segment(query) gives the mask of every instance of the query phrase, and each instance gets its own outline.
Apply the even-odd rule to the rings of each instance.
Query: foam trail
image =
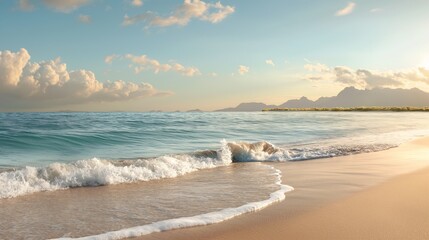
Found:
[[[269,198],[263,201],[248,203],[236,208],[228,208],[218,211],[189,217],[185,217],[161,221],[146,225],[129,228],[86,237],[76,238],[59,238],[59,240],[68,240],[72,239],[87,240],[111,240],[135,237],[141,236],[153,233],[182,228],[200,226],[218,223],[228,220],[240,215],[260,210],[274,203],[282,201],[285,199],[285,193],[293,190],[293,187],[282,184],[281,175],[281,171],[271,166],[266,166],[273,169],[277,178],[276,183],[280,188],[280,189],[270,194]]]

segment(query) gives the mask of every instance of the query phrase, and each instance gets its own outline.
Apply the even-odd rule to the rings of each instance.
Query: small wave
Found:
[[[253,143],[239,142],[229,142],[228,145],[232,154],[232,162],[239,162],[262,161],[275,161],[279,162],[284,161],[291,161],[308,160],[322,158],[328,158],[332,157],[363,153],[385,150],[397,146],[390,144],[379,144],[357,145],[344,145],[322,146],[315,146],[287,148],[288,147],[280,148],[268,142],[264,141],[262,142]]]
[[[0,198],[11,198],[37,192],[48,191],[79,187],[85,187],[156,180],[166,178],[173,178],[202,169],[213,168],[230,164],[234,162],[265,161],[293,161],[332,157],[367,152],[380,151],[394,146],[392,145],[366,145],[340,146],[293,148],[280,148],[266,141],[253,143],[239,142],[229,142],[222,140],[220,149],[216,151],[212,150],[201,151],[190,154],[168,155],[154,158],[131,160],[112,161],[94,158],[89,160],[82,160],[72,163],[54,163],[42,168],[28,167],[17,170],[11,170],[0,172]]]
[[[74,163],[54,163],[44,168],[28,167],[14,171],[9,171],[0,173],[0,198],[10,198],[24,195],[36,192],[57,190],[78,187],[96,186],[154,180],[166,178],[172,178],[202,169],[212,168],[227,165],[231,163],[231,153],[225,142],[221,149],[216,152],[216,158],[204,157],[197,157],[190,155],[182,155],[162,156],[157,158],[122,161],[111,161],[94,158],[89,160],[81,160]]]
[[[153,233],[183,228],[208,225],[222,222],[243,214],[257,211],[267,207],[274,203],[282,201],[285,199],[285,193],[293,190],[293,187],[282,184],[281,175],[281,171],[270,166],[266,166],[276,171],[274,172],[277,177],[276,182],[280,189],[272,193],[268,199],[261,201],[248,203],[239,207],[222,209],[222,210],[194,216],[190,217],[185,217],[161,221],[146,225],[129,228],[105,233],[98,235],[89,236],[80,238],[60,238],[60,240],[68,240],[72,239],[87,240],[110,240],[127,238],[136,237]]]

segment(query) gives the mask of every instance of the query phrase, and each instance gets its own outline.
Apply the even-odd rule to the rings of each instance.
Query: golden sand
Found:
[[[296,188],[294,192],[287,194],[285,201],[258,212],[244,215],[222,223],[208,226],[177,230],[153,234],[141,237],[141,239],[211,239],[215,240],[260,239],[376,239],[429,239],[429,137],[409,143],[387,151],[349,156],[327,159],[280,164],[271,164],[283,172],[283,182]]]

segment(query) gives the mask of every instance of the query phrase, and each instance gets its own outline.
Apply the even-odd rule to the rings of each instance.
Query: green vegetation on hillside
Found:
[[[261,111],[280,111],[278,112],[285,111],[347,111],[345,112],[352,111],[362,112],[371,111],[382,111],[403,112],[424,112],[428,111],[429,113],[429,107],[352,107],[348,108],[344,107],[336,107],[334,108],[276,108],[264,109]]]

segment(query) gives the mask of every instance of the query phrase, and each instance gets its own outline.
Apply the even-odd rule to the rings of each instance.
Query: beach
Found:
[[[399,147],[380,152],[361,154],[313,161],[291,162],[284,164],[271,164],[283,172],[283,181],[295,188],[293,192],[287,193],[286,199],[282,202],[255,213],[246,214],[222,223],[208,226],[182,229],[148,235],[139,239],[211,239],[215,240],[242,239],[429,239],[429,197],[427,193],[429,189],[429,138],[423,138],[404,144]]]
[[[352,210],[365,214],[365,224],[370,213],[377,212],[358,206],[346,206],[341,209],[330,209],[331,205],[337,204],[398,177],[429,167],[428,140],[421,137],[429,136],[426,114],[422,113],[292,112],[285,114],[263,112],[257,113],[98,113],[34,113],[0,114],[3,130],[0,134],[1,149],[0,160],[0,216],[8,216],[0,219],[0,239],[112,239],[136,237],[143,239],[252,239],[285,239],[306,239],[301,234],[309,234],[309,238],[326,233],[327,238],[334,238],[344,229],[344,237],[363,237],[351,230],[359,231],[358,217],[348,217]],[[406,197],[405,187],[395,187],[392,193],[398,195],[381,200]],[[391,228],[410,235],[396,226],[375,228],[383,234]],[[395,220],[396,212],[383,213],[377,214]],[[409,212],[405,207],[392,205],[393,208]],[[429,215],[423,211],[419,211],[423,218]],[[412,230],[420,235],[424,231]],[[56,130],[46,131],[47,126]],[[376,189],[383,196],[388,194]],[[324,208],[326,213],[318,213]]]
[[[53,240],[304,240],[368,239],[429,240],[429,43],[429,1],[294,1],[178,0],[173,1],[137,0],[106,1],[100,0],[0,0],[0,150],[0,239]]]

